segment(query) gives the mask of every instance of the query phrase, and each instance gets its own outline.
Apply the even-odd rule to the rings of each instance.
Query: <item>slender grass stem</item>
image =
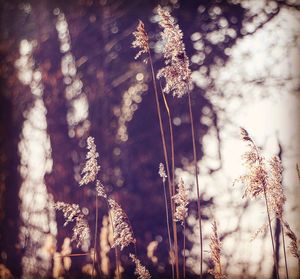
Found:
[[[183,278],[185,279],[186,277],[186,256],[185,252],[186,248],[186,239],[185,235],[186,231],[186,222],[184,218],[183,225]]]
[[[169,244],[169,252],[171,255],[169,256],[173,256],[173,252],[171,238],[170,227],[169,218],[169,214],[167,201],[167,197],[165,181],[163,181],[164,195],[165,202],[166,216],[167,229]],[[171,259],[172,273],[172,278],[174,279],[174,264],[173,259]]]
[[[167,112],[168,118],[169,127],[170,133],[171,153],[171,157],[172,175],[172,191],[171,195],[173,196],[175,193],[175,160],[174,143],[173,128],[171,119],[171,115],[169,107],[164,93],[160,83],[161,94],[163,98],[165,107]],[[172,278],[174,278],[174,264],[172,259]],[[170,252],[172,251],[171,248],[171,241],[170,232],[168,232],[170,245]],[[166,211],[167,209],[167,205],[166,192],[164,188],[165,193]],[[169,222],[167,219],[167,223],[169,224]],[[164,187],[165,189],[165,184]],[[168,214],[167,217],[168,219]]]
[[[92,278],[94,277],[95,265],[95,257],[97,256],[96,249],[97,238],[98,224],[98,217],[99,213],[98,204],[98,197],[96,192],[95,204],[96,210],[95,222],[95,226],[94,243],[94,249],[93,253],[94,251],[93,258],[93,265],[91,277]]]
[[[161,136],[164,156],[168,179],[169,191],[170,196],[171,212],[173,228],[174,246],[175,259],[176,271],[176,278],[179,278],[179,272],[178,251],[178,246],[177,233],[176,222],[175,222],[173,217],[174,213],[174,204],[171,198],[172,194],[171,181],[170,176],[169,163],[168,159],[167,152],[165,137],[162,120],[161,112],[158,95],[157,84],[156,86],[155,76],[151,54],[152,53],[148,52],[152,76],[153,84],[154,88],[157,111]]]
[[[121,279],[121,276],[119,266],[118,255],[117,251],[117,247],[114,247],[115,255],[116,266],[117,272],[117,278],[120,279]],[[108,202],[106,198],[106,200],[107,207],[110,223],[111,223],[113,234],[114,232],[114,230],[112,218],[110,211],[109,203]]]
[[[160,86],[161,92],[164,102],[165,107],[167,112],[168,117],[168,121],[170,133],[171,151],[171,157],[172,175],[172,196],[175,195],[175,161],[174,142],[174,138],[172,122],[171,118],[171,114],[166,98],[164,93],[163,92],[161,85]]]
[[[270,234],[272,244],[273,258],[276,275],[276,278],[279,279],[279,273],[278,264],[276,258],[275,248],[274,239],[271,222],[270,212],[268,203],[267,198],[266,186],[266,182],[264,179],[262,182],[264,196],[266,207],[267,215],[268,219],[268,223]],[[250,139],[255,149],[259,163],[261,166],[261,161],[262,159],[256,145],[252,139]]]
[[[122,277],[121,278],[120,267],[120,255],[119,251],[117,247],[115,247],[115,255],[116,259],[117,271],[117,278],[121,279]]]
[[[284,233],[284,229],[280,221],[281,231],[283,244],[284,258],[285,262],[286,278],[289,279],[288,269],[287,260],[286,251],[285,238]]]
[[[203,245],[202,226],[201,218],[200,201],[200,196],[199,187],[198,176],[197,157],[196,145],[195,141],[195,137],[194,124],[192,108],[190,92],[188,92],[188,98],[189,114],[191,125],[192,138],[193,152],[193,157],[195,172],[196,185],[197,193],[197,209],[199,225],[200,235],[199,234],[200,247],[201,251],[200,252],[200,278],[202,278],[203,270]]]
[[[272,230],[271,221],[270,215],[269,208],[267,200],[266,188],[264,184],[264,195],[266,207],[268,219],[268,221],[270,233],[272,245],[273,253],[274,266],[276,271],[276,275],[277,279],[279,279],[279,274],[277,260],[276,262],[275,250],[274,239]]]

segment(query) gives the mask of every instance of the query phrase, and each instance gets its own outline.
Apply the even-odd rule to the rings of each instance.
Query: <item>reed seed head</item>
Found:
[[[136,241],[134,237],[132,229],[129,223],[128,217],[119,204],[114,200],[110,198],[108,201],[111,210],[113,227],[113,234],[114,242],[113,247],[119,246],[121,250],[126,247],[133,243],[133,245]]]
[[[167,177],[163,163],[160,163],[159,166],[159,174],[163,181],[164,182],[165,182]]]
[[[62,202],[56,202],[54,206],[55,209],[63,212],[66,222],[65,220],[64,226],[65,226],[69,223],[75,221],[75,224],[72,230],[73,230],[73,234],[71,240],[76,242],[78,247],[82,246],[83,244],[89,246],[90,240],[90,231],[87,220],[85,218],[78,204],[70,204]]]
[[[238,179],[246,186],[244,196],[256,198],[264,193],[264,191],[266,192],[267,202],[272,212],[277,218],[281,219],[283,214],[283,209],[286,198],[283,192],[282,181],[282,172],[283,170],[281,162],[278,156],[273,156],[267,163],[265,158],[261,155],[258,148],[255,144],[253,140],[245,129],[241,128],[241,136],[242,140],[248,143],[249,150],[245,152],[242,157],[244,166],[246,170],[245,174]]]
[[[97,179],[96,186],[96,191],[97,195],[106,199],[107,199],[107,196],[106,191],[103,184],[98,180]]]
[[[136,266],[135,271],[136,276],[137,274],[138,279],[150,279],[151,277],[150,273],[149,272],[146,268],[146,267],[142,265],[140,261],[135,255],[131,254],[129,255],[133,262]]]
[[[298,241],[296,235],[292,230],[287,222],[283,220],[281,220],[285,228],[285,233],[290,240],[289,246],[288,247],[290,251],[291,254],[300,261],[300,251],[298,245]]]
[[[243,164],[245,168],[245,175],[240,176],[238,180],[244,184],[245,188],[244,197],[248,197],[255,198],[263,194],[266,189],[268,176],[265,163],[265,159],[261,155],[257,147],[254,142],[245,129],[241,128],[241,136],[242,140],[248,143],[248,150],[244,153],[242,157],[243,161]]]
[[[217,221],[213,220],[212,227],[212,232],[210,238],[210,245],[209,243],[211,254],[211,258],[214,264],[214,270],[209,270],[209,274],[210,273],[217,279],[224,279],[227,277],[222,274],[221,259],[221,244],[218,235],[216,222]]]
[[[163,92],[165,93],[169,93],[173,92],[173,97],[181,97],[188,93],[190,89],[191,85],[191,71],[189,67],[189,60],[186,54],[185,47],[183,41],[183,36],[182,32],[179,27],[175,22],[174,18],[170,15],[169,11],[158,6],[157,11],[160,18],[159,24],[163,30],[161,33],[161,36],[164,43],[163,53],[165,61],[165,67],[164,67],[158,71],[157,78],[163,77],[166,83]]]
[[[144,52],[146,55],[149,51],[149,42],[148,36],[146,30],[145,32],[144,24],[140,19],[136,30],[133,34],[135,38],[135,39],[132,43],[132,47],[134,48],[138,48],[140,49],[138,53],[136,54],[135,59],[139,58]]]
[[[85,185],[96,180],[96,177],[100,169],[100,166],[98,166],[97,159],[99,156],[98,152],[96,150],[96,146],[94,142],[94,138],[92,137],[88,137],[87,140],[87,147],[88,151],[86,157],[86,162],[84,167],[82,171],[83,178],[79,181],[80,186]]]
[[[177,189],[177,194],[172,197],[173,198],[176,205],[174,216],[174,220],[177,221],[181,221],[182,223],[183,224],[186,217],[187,217],[188,211],[187,207],[189,202],[188,201],[188,197],[183,180],[181,178]]]

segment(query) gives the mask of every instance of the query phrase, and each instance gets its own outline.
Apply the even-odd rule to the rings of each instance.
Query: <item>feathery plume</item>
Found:
[[[98,180],[96,182],[96,191],[97,195],[106,199],[107,199],[107,195],[103,184]]]
[[[134,237],[132,229],[129,223],[128,217],[119,204],[114,200],[110,198],[108,201],[111,210],[113,227],[113,234],[114,242],[113,247],[119,246],[121,250],[126,247],[133,243],[133,245],[136,241]]]
[[[255,198],[263,194],[266,187],[267,173],[265,163],[265,159],[260,155],[256,146],[254,142],[245,129],[241,128],[241,138],[248,143],[249,150],[245,152],[242,157],[243,161],[243,165],[245,166],[246,172],[244,175],[240,176],[239,180],[245,185],[244,197],[250,197]]]
[[[255,198],[261,195],[266,191],[266,196],[268,205],[271,211],[277,218],[281,219],[283,214],[283,209],[284,203],[286,199],[283,192],[282,181],[282,172],[283,170],[281,162],[278,156],[273,156],[267,163],[264,157],[260,154],[259,150],[252,139],[248,133],[245,129],[241,128],[241,138],[248,143],[249,150],[244,153],[243,157],[243,163],[246,169],[246,173],[238,179],[246,186],[246,188],[243,196]]]
[[[79,186],[86,185],[91,182],[94,182],[98,173],[100,169],[100,166],[98,166],[97,159],[99,156],[98,152],[96,150],[96,146],[94,142],[94,138],[92,137],[88,137],[87,140],[87,146],[88,152],[86,156],[86,160],[87,160],[84,167],[82,171],[83,176],[79,183],[81,185]]]
[[[268,202],[272,210],[277,218],[282,219],[283,211],[283,207],[286,199],[283,191],[282,182],[282,174],[283,168],[280,160],[278,156],[273,156],[269,161],[270,170],[269,173],[267,187],[268,197],[267,195]]]
[[[138,53],[136,54],[135,59],[139,58],[143,53],[148,53],[149,51],[149,47],[148,36],[146,32],[144,26],[144,24],[140,19],[136,30],[133,34],[135,38],[135,39],[132,43],[132,47],[134,48],[138,48],[140,49]]]
[[[260,228],[256,230],[256,233],[255,231],[253,235],[252,233],[251,240],[252,241],[256,239],[258,235],[262,235],[262,234],[266,233],[267,230],[269,225],[268,222],[265,222]],[[271,223],[273,220],[274,219],[271,219]]]
[[[212,233],[210,237],[210,244],[209,244],[211,252],[211,257],[214,264],[214,270],[209,270],[209,274],[210,273],[217,279],[226,279],[226,275],[225,277],[222,273],[221,260],[221,244],[218,235],[216,222],[217,221],[213,220],[212,227]]]
[[[185,95],[189,90],[191,85],[191,71],[189,67],[189,60],[187,56],[185,51],[185,47],[182,40],[183,36],[182,32],[179,27],[175,22],[174,18],[170,15],[169,11],[158,6],[157,11],[160,18],[159,23],[163,30],[161,34],[164,44],[163,54],[165,59],[165,67],[164,67],[158,71],[157,78],[164,77],[166,83],[163,92],[168,93],[173,92],[173,96],[181,97]]]
[[[172,197],[173,198],[176,205],[174,216],[174,220],[177,221],[181,221],[182,223],[182,225],[184,221],[187,216],[188,211],[187,207],[188,203],[188,197],[183,180],[181,178],[177,189],[177,194]]]
[[[297,238],[295,234],[291,229],[288,223],[287,222],[282,220],[282,224],[283,223],[286,230],[286,232],[285,233],[290,240],[289,249],[291,254],[300,261],[300,251],[298,247],[298,242]]]
[[[135,273],[138,277],[138,279],[150,279],[151,277],[150,273],[149,272],[146,268],[146,267],[142,265],[140,261],[135,255],[131,254],[129,255],[132,260],[136,266]]]
[[[164,182],[165,182],[167,177],[163,163],[160,163],[159,166],[159,174],[163,181]]]
[[[75,241],[77,243],[77,247],[79,247],[83,245],[85,245],[89,246],[90,240],[90,231],[87,220],[85,218],[78,204],[70,204],[62,202],[56,202],[54,206],[55,209],[63,212],[66,222],[65,220],[64,226],[65,226],[69,223],[75,221],[75,224],[72,230],[73,230],[73,235],[71,239],[71,241]]]

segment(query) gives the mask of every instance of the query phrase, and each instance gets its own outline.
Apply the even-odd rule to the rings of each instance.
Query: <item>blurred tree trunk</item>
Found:
[[[5,63],[1,63],[1,83],[0,106],[1,104],[0,113],[0,251],[1,255],[0,262],[4,263],[14,276],[19,277],[21,274],[21,260],[23,252],[19,244],[19,228],[21,222],[19,208],[20,204],[19,191],[22,180],[19,172],[20,160],[18,149],[19,140],[23,122],[23,115],[24,107],[30,103],[30,95],[27,89],[20,84],[17,78],[17,71],[14,65],[15,60],[18,54],[18,43],[16,39],[14,42],[8,40],[4,50],[1,44],[1,61],[4,53]],[[11,55],[7,54],[10,52],[14,54]]]
[[[34,7],[37,25],[41,27],[38,30],[38,45],[35,53],[34,58],[42,73],[42,81],[44,88],[43,98],[47,112],[47,131],[50,138],[52,152],[53,166],[52,172],[46,176],[46,183],[48,190],[54,197],[54,201],[61,200],[68,202],[74,202],[71,191],[71,187],[74,183],[72,158],[71,157],[72,149],[69,143],[67,116],[67,102],[64,95],[64,89],[63,76],[61,70],[61,60],[62,56],[60,52],[60,47],[55,26],[55,19],[52,13],[51,7],[47,7],[43,1]]]

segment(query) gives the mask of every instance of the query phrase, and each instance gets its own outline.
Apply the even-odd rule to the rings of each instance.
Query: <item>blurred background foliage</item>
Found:
[[[0,247],[0,260],[15,277],[32,278],[53,277],[53,253],[60,250],[65,238],[71,234],[70,227],[63,227],[64,220],[60,213],[55,216],[52,205],[54,200],[80,204],[87,216],[92,232],[94,228],[94,193],[92,187],[79,187],[80,171],[84,163],[86,139],[89,135],[94,136],[100,157],[100,176],[109,193],[121,204],[130,219],[136,236],[139,256],[155,278],[165,278],[171,274],[168,258],[167,233],[165,227],[163,190],[158,172],[158,166],[163,157],[149,66],[134,59],[135,51],[131,46],[138,19],[142,19],[149,34],[156,71],[162,66],[161,45],[155,8],[158,4],[169,7],[184,33],[184,42],[191,61],[194,83],[192,93],[199,158],[205,158],[204,139],[209,134],[213,139],[215,163],[206,165],[204,173],[211,177],[222,169],[222,133],[224,126],[231,122],[234,113],[229,117],[228,106],[236,106],[230,100],[241,99],[237,102],[248,102],[256,98],[265,98],[277,91],[287,91],[297,95],[299,91],[299,72],[293,70],[293,65],[286,71],[274,75],[267,70],[281,63],[284,54],[272,56],[271,51],[274,46],[266,44],[271,56],[260,58],[270,62],[265,72],[258,69],[256,73],[247,72],[247,61],[251,59],[251,53],[243,53],[238,64],[244,64],[246,69],[239,75],[232,64],[231,57],[235,47],[243,40],[251,38],[282,14],[299,21],[300,2],[294,1],[248,1],[244,0],[210,1],[151,1],[87,0],[65,1],[49,0],[29,1],[1,0],[0,29],[1,80],[0,111],[0,218],[1,222]],[[175,137],[175,162],[178,174],[191,172],[192,147],[186,98],[178,99],[166,96],[172,112]],[[244,278],[261,277],[265,273],[260,265],[251,266],[239,261],[232,250],[227,251],[225,246],[225,271]],[[188,279],[197,275],[197,252],[193,253],[198,232],[193,218],[189,223],[188,262]],[[61,273],[66,278],[83,278],[88,275],[86,264],[91,262],[90,256],[72,257],[72,266]],[[299,47],[299,29],[291,30],[286,19],[266,31],[271,33],[288,30],[292,33],[288,45],[280,45],[286,51]],[[202,213],[205,225],[209,227],[211,212],[216,206],[214,196],[202,190]],[[226,201],[231,204],[235,217],[242,218],[248,207],[247,201],[234,202],[235,194]],[[124,278],[133,278],[133,267],[125,252],[121,259],[124,269]],[[222,242],[233,233],[241,232],[239,220],[236,226],[230,226],[221,232]],[[147,245],[156,240],[155,260],[147,255]],[[107,213],[105,204],[100,202],[99,224]],[[108,253],[110,260],[110,277],[114,274],[114,256],[112,251]],[[220,79],[221,70],[227,67],[232,70],[232,75]],[[190,204],[190,216],[196,215],[195,195],[191,194],[195,201]],[[190,178],[191,192],[195,194],[192,177]],[[207,183],[203,180],[206,187],[219,187]],[[81,251],[73,247],[73,254]],[[211,267],[211,262],[207,260],[207,268]],[[164,110],[163,115],[165,121],[167,116]]]

